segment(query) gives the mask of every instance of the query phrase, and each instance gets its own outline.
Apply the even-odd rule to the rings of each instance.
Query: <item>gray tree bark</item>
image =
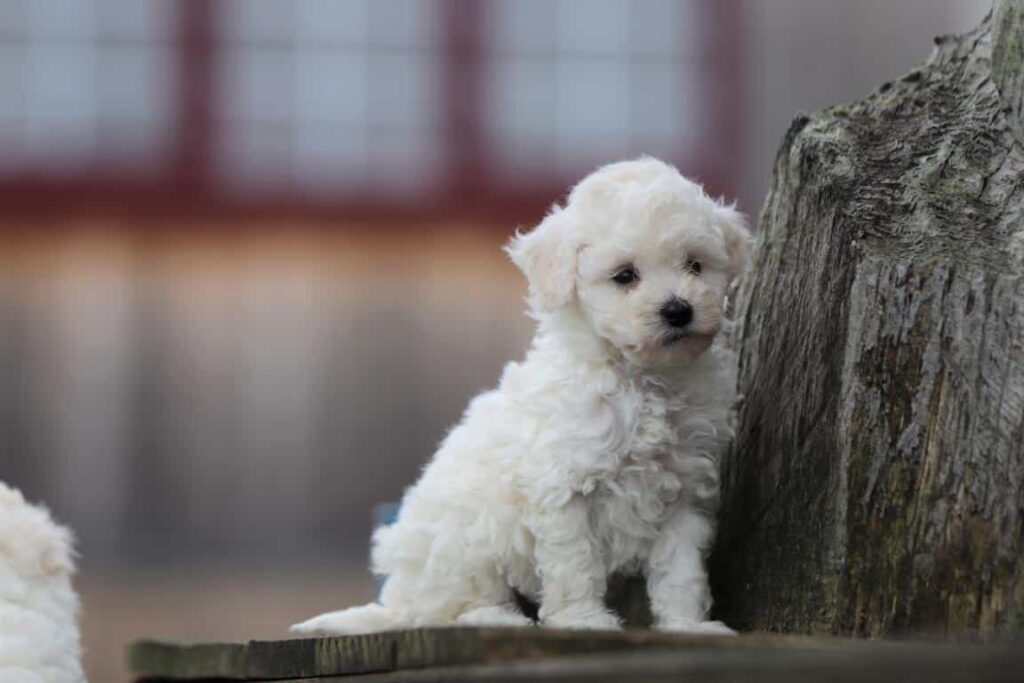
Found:
[[[759,228],[752,273],[739,292],[734,340],[740,354],[741,403],[736,443],[723,465],[723,513],[711,570],[719,616],[738,628],[873,636],[912,633],[970,635],[985,638],[1024,633],[1024,253],[1024,0],[1002,0],[980,27],[965,36],[940,38],[931,59],[895,82],[885,84],[861,101],[795,119],[781,146]]]

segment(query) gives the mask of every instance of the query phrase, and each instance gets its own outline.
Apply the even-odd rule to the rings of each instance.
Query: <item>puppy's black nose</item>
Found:
[[[679,328],[684,327],[692,321],[693,315],[693,311],[691,306],[688,301],[677,297],[673,297],[660,308],[660,315],[668,325]]]

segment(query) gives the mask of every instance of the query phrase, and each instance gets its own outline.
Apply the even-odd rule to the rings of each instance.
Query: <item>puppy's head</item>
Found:
[[[707,349],[722,326],[726,287],[746,268],[749,234],[742,214],[709,198],[700,186],[682,177],[675,168],[653,158],[609,164],[584,179],[573,189],[565,206],[556,208],[531,232],[514,237],[506,250],[528,279],[531,305],[536,316],[549,315],[568,306],[576,306],[595,333],[617,347],[629,359],[642,365],[687,363]]]

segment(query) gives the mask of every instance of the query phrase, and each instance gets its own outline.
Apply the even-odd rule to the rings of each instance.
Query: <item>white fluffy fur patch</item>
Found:
[[[85,680],[80,664],[80,650],[77,620],[79,605],[70,580],[74,567],[71,536],[67,530],[55,524],[46,510],[27,503],[20,492],[0,483],[0,680],[4,683],[81,683]]]

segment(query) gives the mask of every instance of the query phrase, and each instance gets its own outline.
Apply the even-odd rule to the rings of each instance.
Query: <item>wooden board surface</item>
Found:
[[[361,681],[500,680],[682,680],[703,671],[716,680],[741,680],[751,672],[763,671],[768,681],[794,670],[837,673],[841,680],[894,680],[927,674],[927,680],[965,680],[956,676],[972,675],[971,680],[1024,680],[1024,644],[976,645],[879,642],[747,634],[740,637],[691,636],[642,631],[609,632],[508,629],[437,628],[345,637],[228,644],[181,645],[144,641],[130,647],[130,665],[138,680],[330,681],[362,673]]]
[[[340,676],[285,680],[277,683],[334,683],[357,680],[361,683],[460,683],[474,681],[520,683],[530,681],[548,683],[572,682],[605,683],[703,683],[714,682],[800,683],[808,681],[827,681],[831,683],[908,683],[912,682],[947,683],[966,681],[973,683],[999,683],[1022,680],[1021,659],[1006,650],[952,653],[934,658],[899,650],[886,655],[866,658],[854,647],[853,652],[754,648],[750,649],[692,649],[681,651],[630,652],[607,655],[560,657],[529,661],[405,671],[352,677]]]

